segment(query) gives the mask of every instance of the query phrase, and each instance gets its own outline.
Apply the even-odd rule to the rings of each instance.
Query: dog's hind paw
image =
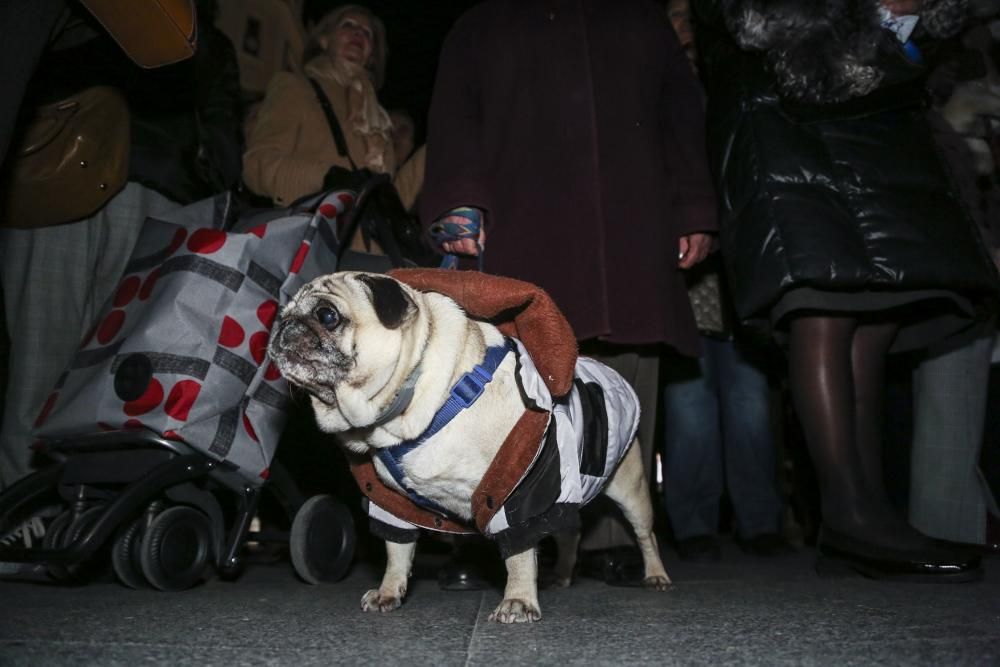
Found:
[[[669,578],[665,576],[648,576],[643,581],[643,586],[648,589],[659,591],[667,591],[671,586],[671,582]]]
[[[367,612],[371,611],[388,612],[392,611],[400,607],[402,602],[402,597],[398,596],[382,595],[378,589],[371,589],[365,593],[361,601],[361,607],[363,611]]]
[[[493,612],[490,616],[489,620],[506,624],[515,623],[533,622],[541,619],[541,611],[537,604],[530,603],[526,601],[518,599],[504,599]]]

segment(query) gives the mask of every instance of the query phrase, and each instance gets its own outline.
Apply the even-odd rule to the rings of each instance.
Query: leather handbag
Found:
[[[344,133],[332,105],[318,82],[310,78],[310,83],[326,117],[339,155],[347,159],[352,169],[335,166],[330,168],[324,180],[324,189],[347,189],[357,193],[357,199],[340,232],[343,243],[341,260],[342,270],[373,270],[372,266],[378,266],[382,272],[392,268],[431,266],[438,262],[437,254],[424,242],[420,223],[406,211],[389,175],[357,167],[349,153]]]
[[[129,110],[126,100],[115,88],[97,85],[58,102],[39,107],[20,135],[20,143],[11,151],[0,188],[0,226],[17,228],[33,228],[62,224],[88,217],[100,209],[123,188],[127,180],[130,142]]]
[[[703,334],[716,335],[725,335],[726,329],[722,312],[718,275],[714,273],[707,273],[702,275],[696,280],[688,281],[688,293],[698,330]]]
[[[684,273],[689,297],[697,328],[704,335],[725,338],[732,333],[733,324],[731,316],[727,309],[726,295],[721,274],[721,266],[717,256],[712,256]]]
[[[130,58],[141,67],[152,68],[179,62],[192,56],[196,51],[197,23],[194,0],[80,0],[82,5],[98,20]]]

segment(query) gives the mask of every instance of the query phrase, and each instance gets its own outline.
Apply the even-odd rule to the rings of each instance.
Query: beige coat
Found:
[[[244,177],[247,186],[256,193],[271,197],[277,206],[286,206],[301,197],[321,190],[325,174],[334,165],[351,168],[347,159],[339,155],[326,117],[311,85],[305,76],[283,72],[275,75],[270,84],[247,142],[247,149],[243,157]],[[351,131],[345,90],[334,81],[321,79],[321,84],[329,99],[344,131],[349,153],[357,165],[364,165],[365,146],[361,137]],[[385,163],[390,173],[396,170],[395,157],[390,144],[386,149]],[[405,201],[412,201],[414,194],[400,192]]]
[[[399,167],[394,179],[394,183],[400,195],[400,199],[407,210],[413,210],[423,185],[426,160],[426,145],[422,145],[415,150],[407,161]]]

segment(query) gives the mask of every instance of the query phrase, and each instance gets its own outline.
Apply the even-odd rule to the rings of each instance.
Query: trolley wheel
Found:
[[[82,536],[94,523],[97,519],[106,509],[104,505],[99,505],[90,508],[82,512],[63,532],[59,541],[60,548],[68,548]]]
[[[124,585],[133,589],[145,588],[147,583],[142,570],[140,555],[140,550],[145,529],[146,516],[140,516],[118,530],[112,549],[111,558],[113,569],[119,581]]]
[[[72,522],[73,514],[71,510],[65,510],[55,518],[49,526],[43,539],[43,549],[54,549],[59,548],[61,541],[62,534],[68,525]]]
[[[317,495],[306,501],[297,512],[292,524],[289,543],[291,559],[296,573],[308,583],[315,584],[337,582],[345,576],[353,559],[356,537],[353,517],[344,503],[329,495]]]
[[[63,513],[54,521],[50,531],[46,534],[45,543],[46,548],[64,549],[73,545],[93,524],[106,509],[102,504],[85,510],[74,519],[72,510]],[[84,564],[79,562],[67,564],[52,564],[47,567],[47,571],[50,576],[60,582],[71,582],[81,577],[84,570]]]
[[[187,589],[202,581],[210,560],[212,548],[212,533],[209,519],[201,512],[186,506],[176,506],[165,510],[152,521],[142,537],[139,552],[142,571],[147,581],[154,587],[163,591],[178,591]]]

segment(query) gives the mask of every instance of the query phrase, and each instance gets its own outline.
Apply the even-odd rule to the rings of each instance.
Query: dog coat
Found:
[[[525,456],[523,451],[516,457],[521,464],[513,490],[491,514],[481,532],[496,542],[505,558],[532,546],[548,534],[578,525],[578,509],[599,493],[623,457],[635,436],[639,417],[638,400],[633,390],[623,378],[610,368],[589,358],[578,358],[575,363],[571,391],[557,398],[553,397],[523,343],[514,338],[515,347],[508,354],[517,354],[517,378],[525,396],[533,403],[531,409],[548,415],[540,432],[506,440],[497,459],[510,456],[505,447],[530,451],[532,456]],[[408,506],[395,503],[390,511],[369,493],[368,509],[373,533],[393,542],[412,542],[417,538],[419,526],[445,532],[473,532],[471,527],[455,521],[435,521],[431,526],[415,517],[418,502],[405,496]],[[482,485],[490,485],[485,478]]]

